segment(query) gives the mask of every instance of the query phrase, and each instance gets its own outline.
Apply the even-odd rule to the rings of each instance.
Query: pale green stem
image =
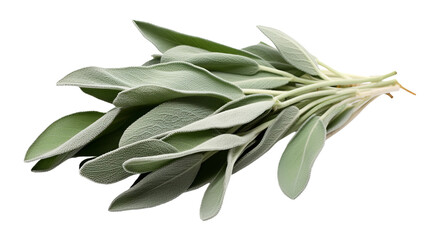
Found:
[[[283,91],[273,90],[257,89],[242,89],[242,91],[246,94],[267,94],[275,96],[279,95],[285,92]]]
[[[294,75],[284,71],[277,69],[269,67],[259,65],[259,70],[261,71],[268,72],[289,78],[291,82],[295,82],[305,84],[313,84],[314,82],[314,81],[298,77]]]
[[[282,100],[288,97],[307,92],[315,90],[322,87],[332,86],[336,86],[354,84],[358,84],[368,82],[377,82],[394,75],[397,73],[393,72],[388,74],[381,76],[363,79],[351,79],[333,80],[320,82],[305,86],[296,89],[291,91],[285,92],[275,97],[276,99],[281,100]]]
[[[282,109],[289,106],[294,104],[305,99],[323,96],[328,95],[336,94],[339,91],[334,89],[332,90],[325,90],[313,92],[308,93],[300,95],[283,102],[280,102],[273,108],[277,110],[279,109]]]
[[[349,79],[351,78],[343,74],[342,73],[337,71],[331,67],[325,64],[319,60],[317,60],[317,63],[331,72],[340,77],[345,79]]]

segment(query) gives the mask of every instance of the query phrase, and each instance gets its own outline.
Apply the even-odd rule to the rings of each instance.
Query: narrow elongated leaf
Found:
[[[200,97],[193,97],[191,98],[182,98],[163,103],[153,109],[130,125],[125,131],[120,141],[119,146],[123,146],[129,144],[171,131],[182,127],[196,121],[204,118],[211,114],[222,105],[222,102],[214,98]]]
[[[93,159],[83,164],[80,170],[80,174],[95,182],[107,184],[116,182],[133,175],[123,170],[122,165],[126,160],[138,157],[172,153],[177,152],[177,149],[172,146],[171,145],[160,140],[150,139],[124,146],[115,150]]]
[[[241,88],[256,89],[272,89],[288,84],[290,79],[285,77],[282,77],[278,75],[266,72],[259,72],[251,76],[236,74],[220,72],[211,72],[215,75]]]
[[[374,97],[369,100],[365,102],[361,105],[356,107],[353,112],[351,116],[346,120],[348,121],[343,122],[341,126],[340,126],[335,130],[333,130],[327,134],[327,138],[329,138],[335,134],[351,122],[365,107],[369,105],[369,103],[373,101],[376,97]]]
[[[256,61],[251,58],[245,57],[240,55],[236,55],[227,53],[212,52],[199,48],[184,45],[180,45],[170,49],[163,54],[161,58],[162,63],[177,61],[181,61],[188,62],[206,69],[210,71],[217,71],[230,73],[234,73],[246,75],[253,75],[259,71],[259,65]]]
[[[40,157],[50,152],[63,145],[69,141],[78,134],[92,124],[99,120],[103,117],[103,113],[97,112],[79,112],[64,117],[56,121],[49,126],[34,142],[30,147],[27,152],[25,157],[25,161],[31,161],[35,160],[39,158],[46,158],[44,157]],[[119,112],[116,109],[111,115],[114,117]],[[69,151],[64,151],[58,154],[64,153]],[[54,155],[51,154],[49,157]]]
[[[300,44],[290,37],[284,33],[276,29],[268,27],[262,26],[258,26],[262,33],[264,33],[274,44],[279,51],[282,57],[289,63],[298,69],[309,74],[314,75],[319,75],[320,71],[315,60],[313,56],[306,51]]]
[[[66,160],[74,156],[80,149],[78,149],[62,154],[60,154],[55,156],[40,160],[35,164],[31,170],[34,172],[43,172],[48,171],[53,169],[57,166],[59,165]]]
[[[201,203],[200,210],[200,218],[203,220],[207,220],[214,217],[220,211],[229,181],[233,171],[233,167],[236,161],[244,150],[247,144],[233,148],[228,151],[227,162],[226,166],[221,169],[206,190]],[[248,137],[250,142],[257,134],[253,133],[252,137]]]
[[[199,170],[202,160],[202,154],[193,154],[179,159],[148,175],[129,189],[114,199],[109,208],[110,211],[120,211],[153,207],[167,202],[177,197],[187,190],[192,183]]]
[[[110,89],[103,89],[89,88],[85,88],[81,87],[80,89],[85,93],[103,101],[110,103],[113,103],[113,101],[116,97],[119,94],[120,90]]]
[[[355,110],[353,107],[348,107],[330,121],[327,127],[327,132],[328,134],[340,128],[343,124],[347,122],[347,121],[352,115]]]
[[[275,102],[271,95],[259,95],[251,98],[241,99],[233,104],[229,104],[219,109],[213,114],[202,119],[194,122],[176,130],[169,134],[173,134],[179,132],[192,132],[205,130],[210,129],[224,129],[245,124],[255,119],[269,109],[271,109]],[[234,108],[230,108],[234,106]]]
[[[58,82],[57,85],[70,85],[88,88],[118,90],[122,91],[118,95],[113,103],[117,106],[124,107],[157,104],[171,99],[188,96],[213,96],[227,101],[242,97],[243,93],[238,87],[215,76],[206,70],[185,62],[174,62],[149,66],[108,69],[92,67],[81,69],[71,73]]]
[[[285,60],[281,55],[278,50],[262,42],[255,45],[250,46],[243,49],[256,55],[267,61],[269,63],[274,67],[281,70],[286,71],[292,74],[298,76],[302,76],[303,72],[299,70]]]
[[[279,141],[290,128],[296,121],[299,116],[299,110],[296,106],[292,106],[283,110],[275,119],[273,123],[269,126],[265,132],[261,141],[253,148],[242,156],[237,162],[234,167],[234,173],[242,169],[250,164],[256,160],[269,150],[270,150],[272,146]]]
[[[182,151],[175,153],[163,154],[154,156],[144,157],[137,157],[126,161],[123,165],[124,169],[127,171],[135,173],[142,173],[154,170],[159,168],[167,164],[173,160],[178,158],[196,153],[206,152],[211,151],[219,151],[233,148],[244,144],[249,141],[250,136],[246,135],[244,136],[240,136],[232,134],[222,134],[214,137],[210,137],[205,141],[198,145],[187,150]],[[190,146],[196,145],[192,141]],[[189,134],[195,134],[194,132]]]
[[[163,53],[169,49],[179,45],[186,45],[196,47],[207,50],[213,52],[218,52],[234,54],[258,59],[259,57],[245,51],[229,47],[215,42],[198,37],[196,37],[177,32],[172,30],[154,25],[146,22],[138,21],[134,21],[137,27],[146,39],[147,39],[151,42],[157,47],[159,51]]]
[[[212,181],[216,176],[220,170],[225,164],[227,160],[227,157],[228,151],[219,151],[203,162],[192,184],[187,191],[191,191],[199,188]]]
[[[294,199],[300,195],[307,185],[310,177],[311,169],[316,158],[323,147],[326,136],[326,129],[321,119],[317,116],[313,116],[305,123],[303,125],[289,143],[286,148],[280,160],[278,171],[278,179],[280,187],[282,190],[289,198]]]

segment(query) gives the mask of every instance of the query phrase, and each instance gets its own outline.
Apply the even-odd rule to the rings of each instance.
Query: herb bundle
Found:
[[[71,73],[57,83],[61,86],[77,86],[85,93],[114,105],[113,109],[105,113],[92,111],[75,113],[64,117],[51,124],[31,145],[25,157],[25,161],[38,161],[31,170],[37,172],[49,171],[68,159],[74,157],[89,157],[79,165],[81,175],[97,183],[111,184],[132,176],[138,177],[132,186],[113,200],[108,210],[117,211],[153,207],[169,201],[188,191],[199,188],[208,183],[200,208],[200,216],[204,221],[213,217],[219,212],[231,176],[259,158],[277,142],[289,134],[296,132],[285,149],[278,166],[278,179],[281,190],[293,200],[300,195],[308,183],[312,166],[327,139],[344,127],[366,106],[377,97],[404,88],[395,80],[389,80],[396,72],[380,76],[366,77],[341,73],[318,60],[293,39],[277,29],[260,26],[260,30],[271,40],[275,48],[262,42],[242,49],[236,49],[198,37],[190,36],[144,22],[134,22],[142,34],[160,50],[161,54],[153,55],[151,60],[141,66],[110,69],[94,67],[84,68]]]

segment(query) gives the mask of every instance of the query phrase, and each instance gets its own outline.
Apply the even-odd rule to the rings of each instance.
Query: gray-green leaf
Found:
[[[237,55],[226,53],[212,52],[199,48],[184,45],[180,45],[170,49],[163,54],[161,58],[161,62],[163,63],[167,62],[180,61],[188,62],[206,69],[210,71],[217,71],[230,73],[234,73],[246,75],[253,75],[259,71],[259,67],[258,63],[254,60],[250,58],[239,55]]]
[[[309,74],[314,75],[319,75],[320,71],[317,65],[317,63],[313,56],[306,51],[300,44],[290,37],[284,33],[276,29],[268,27],[262,26],[257,26],[274,44],[279,51],[281,55],[287,62],[291,64],[298,69]]]
[[[123,170],[122,165],[126,160],[138,157],[157,155],[160,155],[177,152],[177,149],[169,144],[157,139],[149,139],[124,146],[100,156],[85,163],[83,165],[80,170],[80,174],[95,182],[107,184],[116,182],[126,178],[132,175],[132,174]]]
[[[262,42],[255,45],[250,46],[243,49],[256,55],[257,55],[268,62],[269,63],[274,67],[281,70],[286,71],[296,76],[300,76],[304,73],[303,72],[299,70],[285,60],[280,54],[277,49],[274,48]]]
[[[153,207],[167,202],[177,197],[187,190],[192,183],[199,170],[202,160],[202,154],[193,154],[179,159],[148,175],[129,189],[114,199],[109,208],[110,211],[120,211]]]
[[[119,143],[119,146],[123,146],[158,135],[177,129],[196,121],[204,118],[211,114],[222,105],[222,102],[214,98],[202,97],[191,97],[189,98],[183,98],[170,101],[161,104],[154,108],[130,125],[123,134]]]
[[[259,72],[251,76],[236,74],[220,72],[211,72],[222,79],[232,83],[237,86],[241,88],[256,89],[273,89],[285,85],[289,82],[290,78],[284,77],[279,76],[279,75],[266,72]]]
[[[186,45],[196,47],[207,50],[213,52],[220,52],[234,54],[258,59],[259,57],[255,55],[245,51],[229,47],[215,42],[198,37],[188,35],[181,33],[165,28],[154,25],[146,22],[138,21],[134,21],[137,27],[146,39],[147,39],[151,42],[157,47],[159,51],[163,53],[169,49],[179,45]]]
[[[244,136],[240,136],[233,134],[222,134],[217,136],[213,136],[207,135],[207,139],[203,134],[195,138],[189,137],[197,133],[193,132],[188,134],[189,146],[196,146],[176,153],[163,154],[154,156],[144,157],[137,157],[126,161],[123,165],[124,169],[127,171],[135,173],[142,173],[155,170],[167,164],[173,160],[179,158],[196,153],[206,152],[213,151],[219,151],[233,148],[244,144],[250,141],[250,136],[246,135]],[[181,147],[187,147],[184,143]],[[200,143],[201,139],[206,140]],[[186,133],[185,132],[184,136],[188,135]],[[198,145],[195,144],[196,141]]]
[[[272,107],[275,102],[271,95],[264,95],[254,95],[251,97],[246,97],[242,99],[237,100],[232,103],[228,104],[219,109],[213,114],[202,119],[194,122],[176,130],[170,133],[171,134],[178,132],[192,132],[205,130],[210,129],[224,129],[245,124],[255,119],[262,114],[267,110],[272,108]],[[229,107],[236,106],[233,108]]]
[[[296,106],[292,106],[283,110],[275,119],[273,123],[269,126],[265,132],[261,141],[254,147],[244,155],[238,160],[234,167],[234,173],[242,169],[250,164],[256,160],[269,150],[270,150],[272,146],[279,141],[295,122],[299,116],[299,110]]]
[[[234,165],[236,161],[244,150],[247,144],[243,144],[243,145],[233,148],[228,151],[227,162],[226,167],[223,167],[218,173],[206,190],[201,203],[200,210],[200,218],[203,220],[207,220],[214,217],[220,211],[229,181],[232,174]],[[249,142],[253,140],[252,138],[256,138],[257,133],[251,133],[249,136]]]
[[[310,177],[311,169],[316,158],[320,152],[324,145],[326,134],[326,129],[320,117],[316,116],[312,116],[298,131],[287,146],[280,160],[278,171],[278,179],[280,187],[282,190],[289,198],[294,199],[300,195],[307,185]]]
[[[83,138],[90,138],[91,140],[97,136],[103,130],[104,124],[108,124],[116,117],[120,110],[118,109],[114,109],[103,116],[103,113],[97,112],[80,112],[66,116],[52,123],[33,143],[28,150],[25,157],[25,161],[32,161],[39,159],[46,158],[69,152],[83,146],[80,142]],[[87,132],[95,132],[87,136]]]

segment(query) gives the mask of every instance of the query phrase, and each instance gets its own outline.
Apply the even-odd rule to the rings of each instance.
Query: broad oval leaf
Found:
[[[210,71],[217,71],[230,73],[234,73],[246,75],[253,75],[259,71],[259,64],[254,60],[250,58],[238,55],[230,54],[226,53],[212,52],[202,49],[194,47],[184,45],[180,45],[170,49],[163,54],[161,58],[162,63],[178,61],[182,61],[190,63],[201,67]]]
[[[153,139],[149,139],[128,145],[119,148],[84,163],[80,169],[81,175],[95,182],[107,184],[116,182],[133,175],[123,170],[122,165],[126,160],[138,157],[157,155],[160,155],[177,152],[177,149],[172,146],[171,145],[160,140]]]
[[[214,98],[202,97],[189,97],[185,98],[177,99],[163,103],[159,105],[138,119],[127,128],[123,134],[119,143],[119,146],[123,146],[171,131],[182,127],[196,121],[204,118],[211,114],[222,105],[222,102]]]
[[[242,156],[237,162],[234,167],[234,173],[242,169],[250,164],[256,160],[269,150],[281,139],[283,138],[285,134],[296,121],[299,116],[299,110],[296,106],[292,106],[285,109],[276,117],[274,121],[267,129],[264,133],[262,140],[254,147],[249,151]]]
[[[138,21],[134,21],[137,27],[145,38],[155,45],[159,51],[163,53],[169,49],[179,45],[186,45],[196,47],[207,50],[213,52],[218,52],[234,54],[258,59],[259,57],[255,55],[245,51],[229,47],[215,42],[198,37],[188,35],[181,33],[165,28],[154,25],[146,22]]]
[[[30,171],[37,172],[44,172],[52,170],[66,160],[74,156],[80,149],[76,149],[76,150],[62,154],[61,154],[51,157],[39,160],[33,167]]]
[[[300,76],[304,74],[304,73],[296,68],[285,60],[281,55],[278,50],[262,42],[255,45],[250,46],[243,49],[256,55],[267,61],[269,63],[274,67],[281,70],[286,71],[296,76]]]
[[[261,32],[265,34],[274,44],[279,51],[281,55],[287,62],[291,64],[298,69],[309,74],[314,75],[319,75],[320,71],[317,65],[317,63],[313,56],[306,51],[300,44],[290,37],[284,33],[276,29],[268,27],[262,26],[258,26]]]
[[[45,155],[50,152],[54,150],[67,142],[89,126],[98,120],[103,117],[103,113],[99,112],[79,112],[64,117],[58,120],[53,123],[45,130],[38,137],[29,148],[27,152],[25,157],[25,161],[32,161],[42,157],[41,156]],[[111,114],[116,116],[118,109]],[[63,151],[62,153],[69,152],[67,151]]]
[[[326,129],[321,119],[317,116],[313,116],[298,130],[296,134],[291,140],[287,146],[280,160],[278,168],[278,179],[280,187],[282,190],[289,198],[294,199],[300,195],[307,185],[310,177],[311,169],[316,158],[322,149],[323,148],[326,136]]]
[[[177,197],[187,190],[192,183],[199,170],[203,158],[203,154],[195,154],[183,157],[149,174],[129,189],[114,199],[109,208],[110,211],[120,211],[153,207],[170,201]]]
[[[142,173],[152,171],[161,167],[167,164],[173,160],[179,158],[189,155],[197,153],[213,151],[219,151],[233,148],[244,144],[250,141],[250,136],[246,135],[244,136],[240,136],[233,134],[221,134],[216,136],[212,136],[208,135],[207,136],[201,135],[194,137],[196,133],[192,132],[193,133],[183,134],[188,138],[190,148],[183,150],[187,147],[186,143],[182,143],[182,151],[175,153],[163,154],[154,156],[144,157],[138,157],[128,160],[124,162],[123,166],[125,170],[134,173]],[[168,137],[165,141],[169,142]]]

